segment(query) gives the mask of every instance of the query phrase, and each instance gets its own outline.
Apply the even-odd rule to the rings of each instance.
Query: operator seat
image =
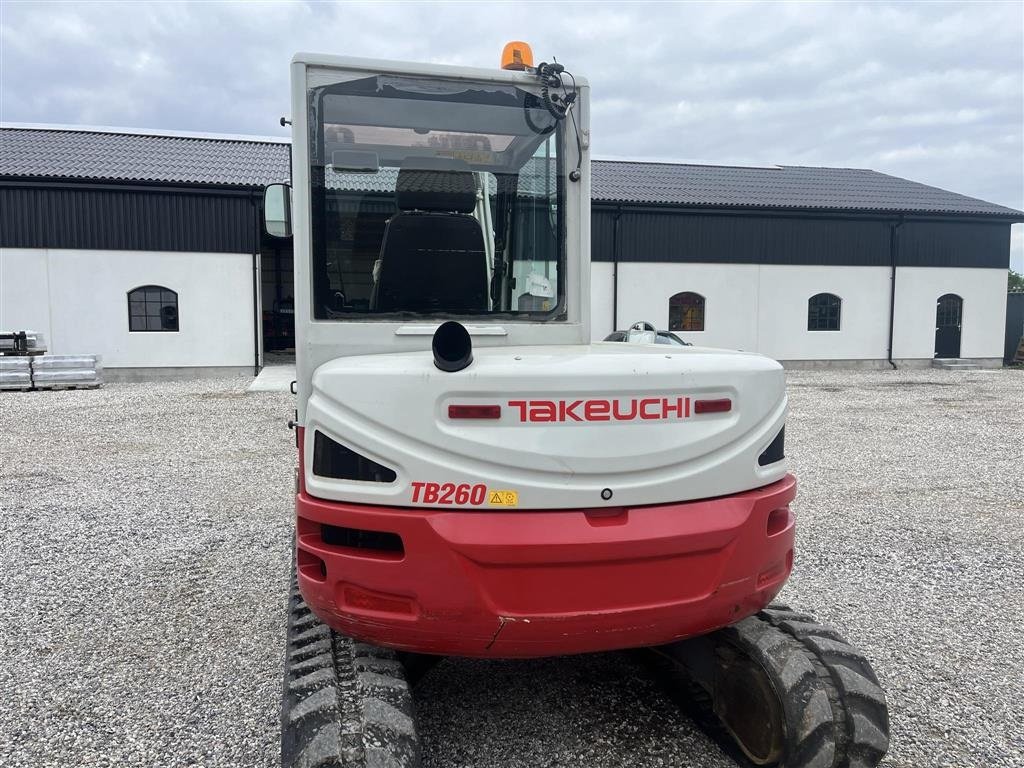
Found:
[[[447,158],[418,157],[405,159],[400,168],[396,184],[396,202],[399,212],[387,222],[381,247],[377,279],[374,287],[372,307],[377,312],[420,312],[485,313],[488,309],[488,282],[483,230],[478,221],[469,215],[476,206],[476,180],[466,163]]]

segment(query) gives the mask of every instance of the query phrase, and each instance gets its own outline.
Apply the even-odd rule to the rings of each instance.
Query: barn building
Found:
[[[795,167],[732,167],[596,160],[592,165],[592,332],[595,339],[644,319],[695,344],[758,351],[793,365],[929,365],[935,357],[1002,364],[1011,225],[1024,219],[1019,211],[869,170]],[[192,133],[68,127],[0,126],[0,328],[42,331],[54,354],[100,353],[111,377],[254,372],[270,354],[293,345],[291,242],[267,236],[260,225],[263,187],[290,177],[288,140]]]

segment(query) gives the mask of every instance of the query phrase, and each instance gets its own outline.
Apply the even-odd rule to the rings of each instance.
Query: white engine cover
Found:
[[[315,372],[305,418],[305,483],[310,495],[330,500],[395,506],[480,509],[488,507],[495,491],[506,491],[503,504],[523,510],[636,506],[716,497],[764,486],[785,476],[786,460],[760,467],[757,459],[784,425],[787,403],[783,368],[776,361],[755,354],[691,347],[611,343],[587,345],[478,348],[470,367],[452,374],[436,369],[430,352],[395,353],[345,357],[322,364]],[[314,433],[319,430],[338,443],[397,472],[393,484],[320,478],[312,473]],[[501,405],[501,419],[450,419],[447,408],[451,405]],[[426,483],[487,488],[487,501],[449,492],[443,502],[424,490]],[[696,400],[731,399],[729,412],[694,413]]]

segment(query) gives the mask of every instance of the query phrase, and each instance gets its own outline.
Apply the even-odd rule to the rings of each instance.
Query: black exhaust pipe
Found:
[[[461,323],[454,321],[446,321],[438,327],[433,336],[432,347],[435,366],[442,371],[451,372],[459,371],[469,366],[473,361],[471,335]]]

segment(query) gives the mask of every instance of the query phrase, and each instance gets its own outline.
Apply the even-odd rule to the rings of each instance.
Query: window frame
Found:
[[[153,284],[147,284],[134,287],[126,292],[126,304],[128,316],[128,333],[180,333],[180,304],[178,292],[165,286]],[[133,318],[132,307],[133,302],[139,302],[139,298],[133,299],[133,295],[140,291],[144,292],[150,290],[159,290],[161,294],[168,293],[173,294],[174,320],[174,328],[163,327],[162,308],[168,306],[162,295],[158,305],[159,309],[156,316],[160,319],[161,327],[156,329],[146,328],[133,328]],[[153,304],[143,295],[142,301],[145,306],[145,313],[142,317],[146,319],[148,326],[148,321],[152,316],[149,311],[149,305]]]
[[[669,297],[669,315],[667,329],[670,332],[693,333],[702,333],[706,331],[707,322],[706,313],[706,308],[707,300],[705,296],[695,291],[691,291],[687,290],[678,292]],[[672,318],[673,300],[680,298],[679,307],[685,307],[686,305],[680,297],[695,297],[699,300],[699,328],[694,329],[690,329],[682,327],[683,322],[685,322],[685,312],[684,310],[681,319],[681,327],[677,328],[673,327],[672,322]]]
[[[936,301],[936,328],[945,327],[958,327],[962,329],[964,301],[963,297],[959,294],[949,292],[940,296]],[[944,323],[941,321],[950,319],[950,311],[951,306],[956,307],[956,318],[957,322],[954,324]],[[955,299],[955,302],[948,302],[944,307],[943,300],[951,298]]]
[[[826,291],[817,293],[807,299],[807,332],[838,332],[842,330],[842,296]],[[834,298],[834,314],[835,326],[831,327],[833,304],[817,306],[814,301],[820,299],[830,300]],[[814,313],[813,320],[812,326],[812,312]],[[824,312],[824,320],[821,318]]]
[[[472,313],[441,311],[424,313],[351,310],[324,311],[320,297],[331,290],[329,279],[318,263],[318,255],[323,252],[325,264],[328,241],[325,232],[330,191],[321,179],[324,166],[318,165],[317,160],[324,160],[325,124],[320,116],[326,114],[325,99],[335,94],[334,89],[359,81],[391,76],[378,73],[335,82],[324,86],[308,86],[306,94],[311,131],[312,145],[306,159],[310,200],[310,239],[308,255],[310,274],[308,289],[311,295],[310,320],[315,323],[364,322],[424,321],[429,322],[451,319],[462,321],[501,321],[517,323],[566,322],[569,316],[568,306],[572,289],[569,283],[568,220],[568,192],[570,184],[566,152],[569,137],[567,121],[556,121],[552,129],[544,134],[554,136],[556,189],[553,199],[557,205],[554,238],[558,253],[555,303],[550,310],[509,310]],[[523,83],[500,84],[536,97],[540,89]],[[495,84],[486,80],[458,79],[459,84],[493,88]],[[418,74],[407,78],[426,81],[447,82],[450,77]],[[364,197],[392,200],[394,191],[363,193]],[[496,173],[494,169],[474,167],[474,171],[486,170]],[[509,238],[510,243],[516,241],[514,232]]]

